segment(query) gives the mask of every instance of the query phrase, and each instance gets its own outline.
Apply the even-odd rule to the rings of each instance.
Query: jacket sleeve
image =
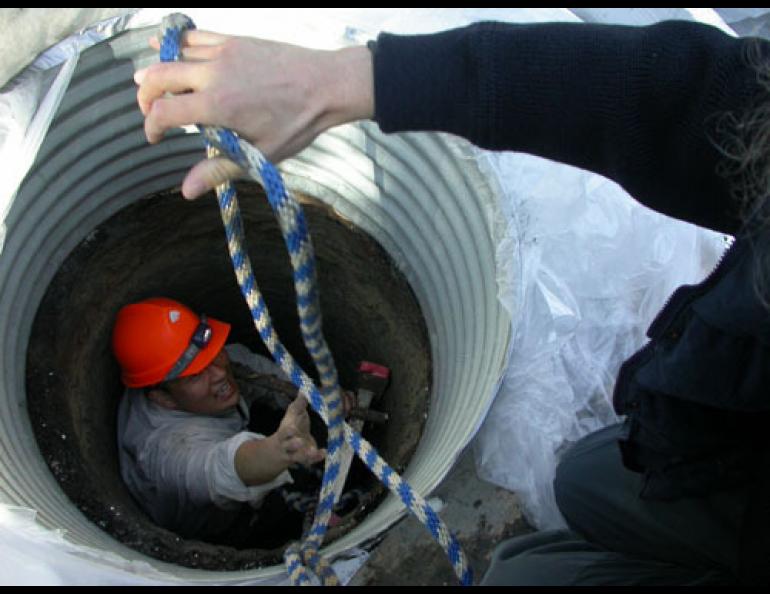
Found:
[[[237,450],[245,442],[254,439],[263,439],[262,435],[249,432],[240,432],[224,440],[220,435],[209,435],[202,424],[189,424],[182,429],[162,432],[156,432],[158,439],[147,444],[159,453],[157,463],[149,466],[155,483],[161,491],[176,495],[180,508],[185,508],[186,501],[196,507],[203,507],[212,503],[222,509],[231,509],[240,502],[259,502],[269,491],[292,480],[287,470],[268,483],[251,487],[244,485],[236,471],[234,461]]]
[[[259,502],[272,490],[284,484],[293,482],[289,473],[286,469],[269,482],[260,485],[252,486],[245,485],[238,475],[235,468],[235,455],[239,447],[247,441],[255,439],[264,439],[264,435],[248,432],[241,432],[224,442],[209,450],[205,458],[204,468],[208,489],[208,494],[215,505],[226,510],[233,501],[240,502]]]
[[[640,202],[660,212],[710,228],[734,234],[739,225],[736,204],[729,197],[727,181],[716,173],[721,154],[712,142],[720,114],[742,112],[761,93],[756,74],[746,59],[748,45],[753,43],[766,52],[764,42],[735,39],[708,25],[673,21],[645,27],[556,23],[527,25],[483,23],[430,35],[409,36],[379,35],[374,56],[376,120],[384,132],[428,130],[450,132],[464,137],[482,148],[525,152],[597,172],[619,183]]]
[[[156,523],[187,537],[198,538],[219,532],[231,523],[241,504],[247,502],[255,506],[273,489],[292,479],[285,471],[269,484],[249,487],[242,483],[234,469],[234,455],[239,445],[250,439],[258,439],[260,435],[243,432],[224,440],[219,436],[207,436],[206,428],[193,424],[184,428],[160,428],[143,440],[134,466],[128,473],[132,494]]]

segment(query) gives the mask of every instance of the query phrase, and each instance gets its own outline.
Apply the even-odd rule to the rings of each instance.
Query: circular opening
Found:
[[[5,239],[0,258],[0,334],[3,371],[0,375],[0,440],[6,453],[0,465],[0,491],[5,502],[35,510],[42,527],[64,531],[67,543],[145,563],[187,583],[211,584],[210,572],[193,567],[250,568],[270,562],[257,551],[224,550],[181,539],[152,526],[132,502],[119,478],[114,441],[115,409],[120,388],[108,341],[114,315],[125,302],[164,292],[235,323],[237,332],[252,333],[249,318],[238,295],[214,204],[210,220],[196,224],[191,212],[207,205],[186,203],[167,192],[204,153],[199,135],[174,132],[157,145],[147,145],[132,76],[135,69],[147,65],[154,55],[146,41],[153,29],[126,32],[84,51],[35,162],[4,217]],[[321,136],[298,157],[281,163],[287,186],[332,207],[345,221],[310,207],[310,219],[328,217],[336,233],[313,233],[321,274],[325,330],[346,383],[345,364],[363,357],[389,365],[394,377],[386,399],[391,421],[382,431],[364,431],[388,461],[394,463],[415,491],[425,496],[441,481],[484,417],[505,363],[511,334],[510,317],[498,302],[495,262],[499,216],[498,192],[469,148],[449,136],[433,134],[383,135],[374,123],[338,127]],[[375,538],[405,514],[401,500],[392,494],[370,505],[361,523],[323,549],[329,557]],[[281,299],[294,299],[291,288],[273,290],[260,278],[283,340],[301,362],[303,349],[290,335],[297,326],[281,319]],[[364,278],[378,277],[379,303],[366,312],[348,305],[367,286],[354,275],[371,269],[374,262],[382,262],[383,274],[367,273]],[[251,248],[258,276],[265,272],[257,257],[274,243],[276,255],[286,253],[275,232],[275,242],[264,241],[254,223],[260,218],[247,212]],[[248,572],[221,573],[215,578],[225,584],[284,575],[280,564]],[[325,246],[358,228],[378,242],[349,241],[350,252],[325,250]],[[397,296],[412,289],[421,308],[413,316]],[[430,362],[410,381],[407,370],[426,355],[430,340]],[[430,414],[418,432],[413,425],[424,416],[428,383],[430,387]],[[342,258],[347,277],[329,273]],[[248,211],[265,201],[244,199]],[[113,215],[121,224],[102,224]],[[283,307],[293,318],[294,305]]]
[[[61,265],[37,311],[27,351],[27,395],[30,420],[43,457],[66,494],[90,520],[126,545],[152,557],[184,566],[215,570],[236,570],[280,564],[282,548],[244,550],[185,539],[154,524],[132,499],[120,478],[116,442],[116,411],[122,388],[109,345],[113,320],[121,305],[157,294],[176,298],[197,310],[233,324],[229,342],[239,342],[267,356],[235,281],[215,200],[208,198],[189,203],[172,191],[141,199],[93,229]],[[343,388],[354,389],[357,363],[364,359],[390,367],[392,384],[375,408],[389,414],[386,425],[366,423],[363,433],[399,473],[405,468],[417,446],[427,414],[431,372],[428,336],[422,314],[410,287],[378,244],[314,199],[301,195],[318,262],[324,333],[334,355]],[[250,183],[238,187],[249,252],[258,282],[281,340],[306,371],[314,369],[300,337],[290,263],[278,226],[261,190]],[[361,463],[355,459],[345,488],[365,493],[359,502],[327,536],[327,543],[352,530],[386,493]]]

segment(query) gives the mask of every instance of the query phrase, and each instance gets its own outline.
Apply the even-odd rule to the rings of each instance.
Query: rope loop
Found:
[[[444,548],[462,585],[471,585],[474,577],[458,542],[428,503],[383,460],[369,442],[347,424],[342,416],[341,395],[336,366],[321,329],[322,324],[314,253],[301,207],[285,186],[279,171],[254,147],[228,129],[205,125],[201,131],[206,141],[208,158],[223,155],[242,167],[252,178],[263,186],[280,227],[292,264],[302,337],[320,377],[320,390],[281,343],[274,329],[263,297],[258,288],[244,241],[243,224],[234,187],[228,181],[215,189],[235,275],[258,332],[273,358],[328,426],[327,457],[314,519],[302,542],[289,544],[284,555],[288,574],[293,585],[312,585],[312,574],[324,585],[340,585],[332,567],[319,553],[337,497],[334,486],[346,478],[339,472],[343,444],[347,443],[370,470],[426,527],[437,542]],[[183,32],[196,27],[187,15],[173,14],[162,19],[161,61],[177,61],[181,59],[181,45]]]

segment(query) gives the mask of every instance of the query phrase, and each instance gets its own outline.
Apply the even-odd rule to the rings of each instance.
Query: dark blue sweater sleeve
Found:
[[[710,26],[684,22],[667,22],[647,27],[555,23],[527,25],[484,23],[431,35],[407,36],[380,34],[375,53],[375,119],[384,132],[430,130],[455,133],[486,149],[525,152],[590,170],[615,180],[640,202],[660,212],[710,228],[734,234],[739,226],[738,207],[730,196],[727,180],[716,172],[722,154],[714,144],[717,119],[727,113],[740,114],[762,93],[756,73],[746,60],[748,41],[735,39]]]

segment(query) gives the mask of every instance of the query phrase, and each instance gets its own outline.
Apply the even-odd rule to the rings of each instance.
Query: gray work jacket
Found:
[[[269,491],[292,480],[287,470],[272,481],[262,485],[249,487],[243,484],[234,468],[235,451],[246,441],[265,438],[261,434],[249,432],[249,405],[242,396],[237,408],[219,416],[202,415],[165,409],[150,401],[141,390],[127,389],[120,402],[118,414],[118,444],[121,475],[132,496],[156,523],[185,537],[206,538],[228,529],[245,502],[257,508]],[[228,345],[226,349],[231,360],[247,365],[257,372],[283,377],[279,368],[271,361],[253,354],[241,345]]]

